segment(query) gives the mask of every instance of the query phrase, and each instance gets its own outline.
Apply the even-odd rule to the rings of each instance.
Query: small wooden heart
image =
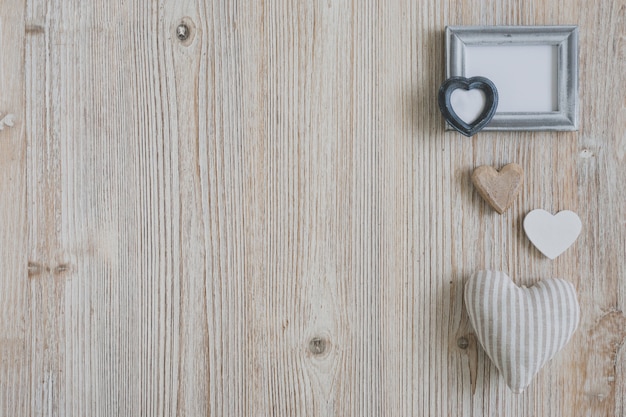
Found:
[[[496,112],[498,101],[498,94],[495,85],[488,79],[484,77],[475,77],[469,78],[455,76],[444,81],[440,87],[438,94],[438,102],[440,110],[447,122],[455,129],[464,135],[470,137],[484,128],[491,120]],[[463,120],[455,111],[451,103],[451,97],[453,92],[461,88],[467,90],[479,89],[484,93],[485,99],[485,103],[484,107],[477,118],[473,122],[469,123]]]
[[[547,257],[551,259],[555,259],[573,244],[581,232],[582,228],[582,223],[578,215],[572,211],[566,210],[560,212],[553,216],[551,213],[541,209],[534,209],[524,217],[523,227],[529,239],[537,248],[541,252]]]
[[[464,296],[467,311],[478,340],[487,354],[499,370],[509,388],[516,393],[521,393],[530,383],[536,373],[567,344],[579,324],[580,310],[574,287],[571,283],[561,279],[546,279],[529,288],[521,288],[515,285],[503,271],[479,271],[472,276],[465,285]]]
[[[523,182],[523,168],[514,162],[503,167],[499,172],[491,166],[484,165],[475,169],[472,175],[472,181],[475,187],[481,196],[500,214],[507,210],[512,204],[521,189]]]

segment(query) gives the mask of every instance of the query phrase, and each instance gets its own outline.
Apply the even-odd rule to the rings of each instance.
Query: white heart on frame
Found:
[[[541,209],[535,209],[528,213],[524,219],[523,224],[524,229],[527,236],[534,246],[547,257],[551,259],[555,259],[572,245],[579,235],[582,229],[582,223],[578,215],[572,211],[566,210],[560,212],[555,215]]]
[[[515,393],[521,393],[530,383],[539,370],[563,348],[571,338],[577,327],[580,319],[580,310],[574,287],[571,283],[561,279],[546,279],[529,288],[520,288],[513,283],[506,273],[498,271],[479,271],[472,276],[465,285],[464,296],[467,311],[478,340],[489,357],[499,370],[507,385]]]
[[[486,101],[485,93],[479,89],[466,90],[461,88],[458,88],[452,92],[450,99],[450,103],[454,111],[458,116],[462,120],[466,123],[469,124],[473,123],[480,115],[485,107]]]

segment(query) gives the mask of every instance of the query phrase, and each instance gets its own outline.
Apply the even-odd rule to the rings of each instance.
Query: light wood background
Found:
[[[261,1],[161,0],[157,1],[1,0],[0,5],[0,114],[15,114],[15,124],[0,131],[0,416],[626,416],[626,253],[626,4],[624,0],[535,0]],[[449,24],[478,25],[579,24],[581,131],[572,133],[481,133],[470,139],[445,130],[434,98],[444,75],[443,28]],[[462,302],[463,283],[473,271],[486,268],[506,270],[518,284],[529,285],[544,277],[565,277],[577,286],[583,319],[571,343],[541,371],[524,395],[511,394],[473,336]],[[526,240],[521,224],[524,215],[533,208],[577,210],[585,227],[575,246],[553,262],[544,257]],[[526,171],[523,193],[510,210],[501,216],[487,206],[471,185],[470,172],[482,163],[497,166],[517,161]],[[191,38],[181,43],[174,30],[184,19],[192,29]]]

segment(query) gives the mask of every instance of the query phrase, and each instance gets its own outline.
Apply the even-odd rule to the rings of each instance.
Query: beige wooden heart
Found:
[[[567,344],[579,323],[580,312],[575,290],[572,284],[562,279],[546,279],[529,288],[521,288],[515,285],[503,271],[479,271],[472,276],[465,285],[465,302],[471,323],[482,347],[499,370],[509,388],[516,393],[521,393],[529,384],[538,371]]]
[[[480,194],[500,215],[510,207],[520,190],[523,182],[523,169],[517,164],[512,163],[503,167],[499,172],[491,166],[484,165],[475,169],[472,175],[472,181],[475,187]]]

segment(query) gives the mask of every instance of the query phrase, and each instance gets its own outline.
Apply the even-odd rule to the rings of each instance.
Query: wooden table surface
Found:
[[[532,0],[264,1],[158,0],[92,1],[70,0],[1,0],[0,5],[0,118],[12,113],[0,136],[0,416],[626,416],[626,260],[626,0]],[[445,25],[530,25],[577,24],[580,28],[580,131],[566,133],[486,132],[469,139],[445,129],[434,98],[443,77]],[[478,269],[506,270],[518,285],[530,285],[545,277],[563,277],[575,284],[581,307],[582,321],[570,344],[541,371],[524,394],[512,395],[473,335],[462,300],[463,283]],[[552,262],[531,246],[521,227],[523,216],[534,208],[577,211],[584,229],[574,246]],[[500,216],[479,197],[469,180],[473,168],[485,164],[498,167],[513,161],[525,168],[525,186],[511,209]],[[189,39],[180,41],[175,30],[181,21],[190,27]]]

